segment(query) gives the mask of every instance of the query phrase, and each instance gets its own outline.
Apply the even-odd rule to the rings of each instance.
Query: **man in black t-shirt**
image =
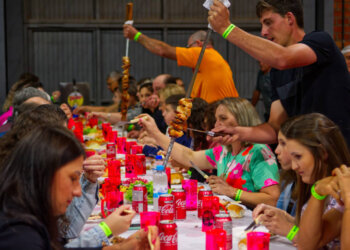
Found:
[[[273,96],[269,120],[267,123],[254,127],[215,128],[214,131],[233,134],[233,136],[227,136],[216,139],[222,143],[230,143],[235,140],[265,143],[274,143],[277,139],[277,133],[281,125],[287,118],[295,115],[316,112],[324,114],[336,123],[340,128],[349,146],[350,144],[350,78],[344,58],[331,37],[326,32],[312,32],[306,35],[303,26],[303,9],[299,0],[260,0],[257,5],[256,10],[262,26],[261,34],[265,39],[250,34],[235,26],[229,34],[225,33],[227,40],[239,47],[256,59],[273,67],[270,74],[273,91]],[[232,25],[229,19],[229,11],[219,0],[215,0],[210,10],[208,20],[215,31],[222,35]]]

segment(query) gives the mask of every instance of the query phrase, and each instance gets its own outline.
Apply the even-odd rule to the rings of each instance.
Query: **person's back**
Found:
[[[199,97],[210,103],[228,97],[238,97],[238,93],[235,87],[230,66],[216,50],[212,48],[207,48],[205,52],[193,87],[191,97]],[[176,51],[177,61],[179,66],[185,66],[195,68],[201,49],[201,47],[185,48],[176,47]]]

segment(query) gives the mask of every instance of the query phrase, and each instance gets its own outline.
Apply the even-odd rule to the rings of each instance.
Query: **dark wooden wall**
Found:
[[[46,90],[50,92],[58,88],[59,82],[71,81],[74,77],[77,81],[88,81],[91,86],[91,99],[95,104],[108,103],[111,99],[111,95],[106,87],[105,80],[109,72],[113,70],[121,70],[122,57],[125,53],[125,40],[122,34],[122,27],[125,17],[125,7],[128,0],[4,0],[0,0],[0,73],[2,65],[2,58],[1,49],[6,48],[5,56],[6,68],[6,88],[0,88],[0,92],[7,91],[23,71],[29,71],[37,74],[45,85]],[[162,40],[175,46],[185,46],[189,35],[199,29],[207,29],[207,10],[202,7],[204,0],[134,0],[134,25],[142,32],[154,38]],[[215,47],[230,64],[239,94],[243,97],[250,98],[255,87],[258,65],[256,61],[236,47],[215,34],[213,35]],[[187,85],[192,75],[191,69],[176,66],[176,62],[153,55],[137,43],[131,41],[129,56],[132,64],[131,73],[137,79],[148,76],[153,77],[162,73],[169,73],[183,78]],[[234,0],[230,9],[231,19],[238,26],[254,34],[260,34],[260,25],[255,14],[255,5],[258,0]],[[1,38],[2,26],[1,18],[5,18],[7,45],[3,46]],[[310,9],[305,15],[312,24],[306,27],[306,32],[316,25],[311,22],[315,16],[314,9]],[[304,0],[304,5],[315,7],[316,0]],[[262,114],[261,103],[257,109]],[[3,92],[0,96],[1,103],[4,96]],[[5,16],[1,14],[2,10],[6,12]]]

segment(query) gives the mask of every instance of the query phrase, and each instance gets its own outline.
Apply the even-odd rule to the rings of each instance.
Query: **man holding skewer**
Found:
[[[232,76],[232,72],[229,65],[213,47],[213,42],[209,41],[204,54],[192,91],[191,96],[192,98],[199,97],[210,103],[226,97],[238,97],[238,93],[235,87]],[[126,24],[124,26],[124,36],[127,38],[132,39],[138,42],[152,53],[169,59],[176,60],[179,66],[185,66],[194,69],[196,65],[198,58],[206,36],[206,31],[197,31],[188,38],[187,48],[172,46],[164,42],[151,38],[143,34],[130,25]]]
[[[230,22],[228,9],[219,1],[215,0],[209,11],[208,20],[215,31],[222,35],[226,39],[246,52],[256,59],[273,67],[270,73],[273,95],[269,121],[256,127],[245,127],[217,128],[213,131],[229,133],[234,135],[218,138],[222,143],[237,140],[265,143],[276,143],[277,133],[281,124],[289,117],[296,115],[314,112],[322,113],[335,122],[340,128],[349,146],[350,144],[350,77],[343,56],[331,37],[325,32],[313,32],[306,34],[303,28],[303,10],[300,0],[260,0],[256,7],[256,11],[262,25],[261,34],[266,39],[247,33]]]

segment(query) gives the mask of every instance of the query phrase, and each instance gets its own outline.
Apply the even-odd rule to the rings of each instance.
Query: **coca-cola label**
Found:
[[[174,210],[173,203],[169,204],[165,204],[165,205],[160,207],[160,210],[159,210],[161,214],[170,214],[174,213]]]
[[[176,208],[180,207],[181,208],[185,208],[186,206],[186,200],[177,199],[175,204]]]
[[[115,154],[116,151],[114,146],[108,146],[106,150],[106,154],[108,155],[113,154]]]
[[[177,245],[178,240],[177,239],[177,232],[176,230],[175,234],[166,235],[164,232],[162,232],[159,234],[160,242],[161,244],[168,245]]]

